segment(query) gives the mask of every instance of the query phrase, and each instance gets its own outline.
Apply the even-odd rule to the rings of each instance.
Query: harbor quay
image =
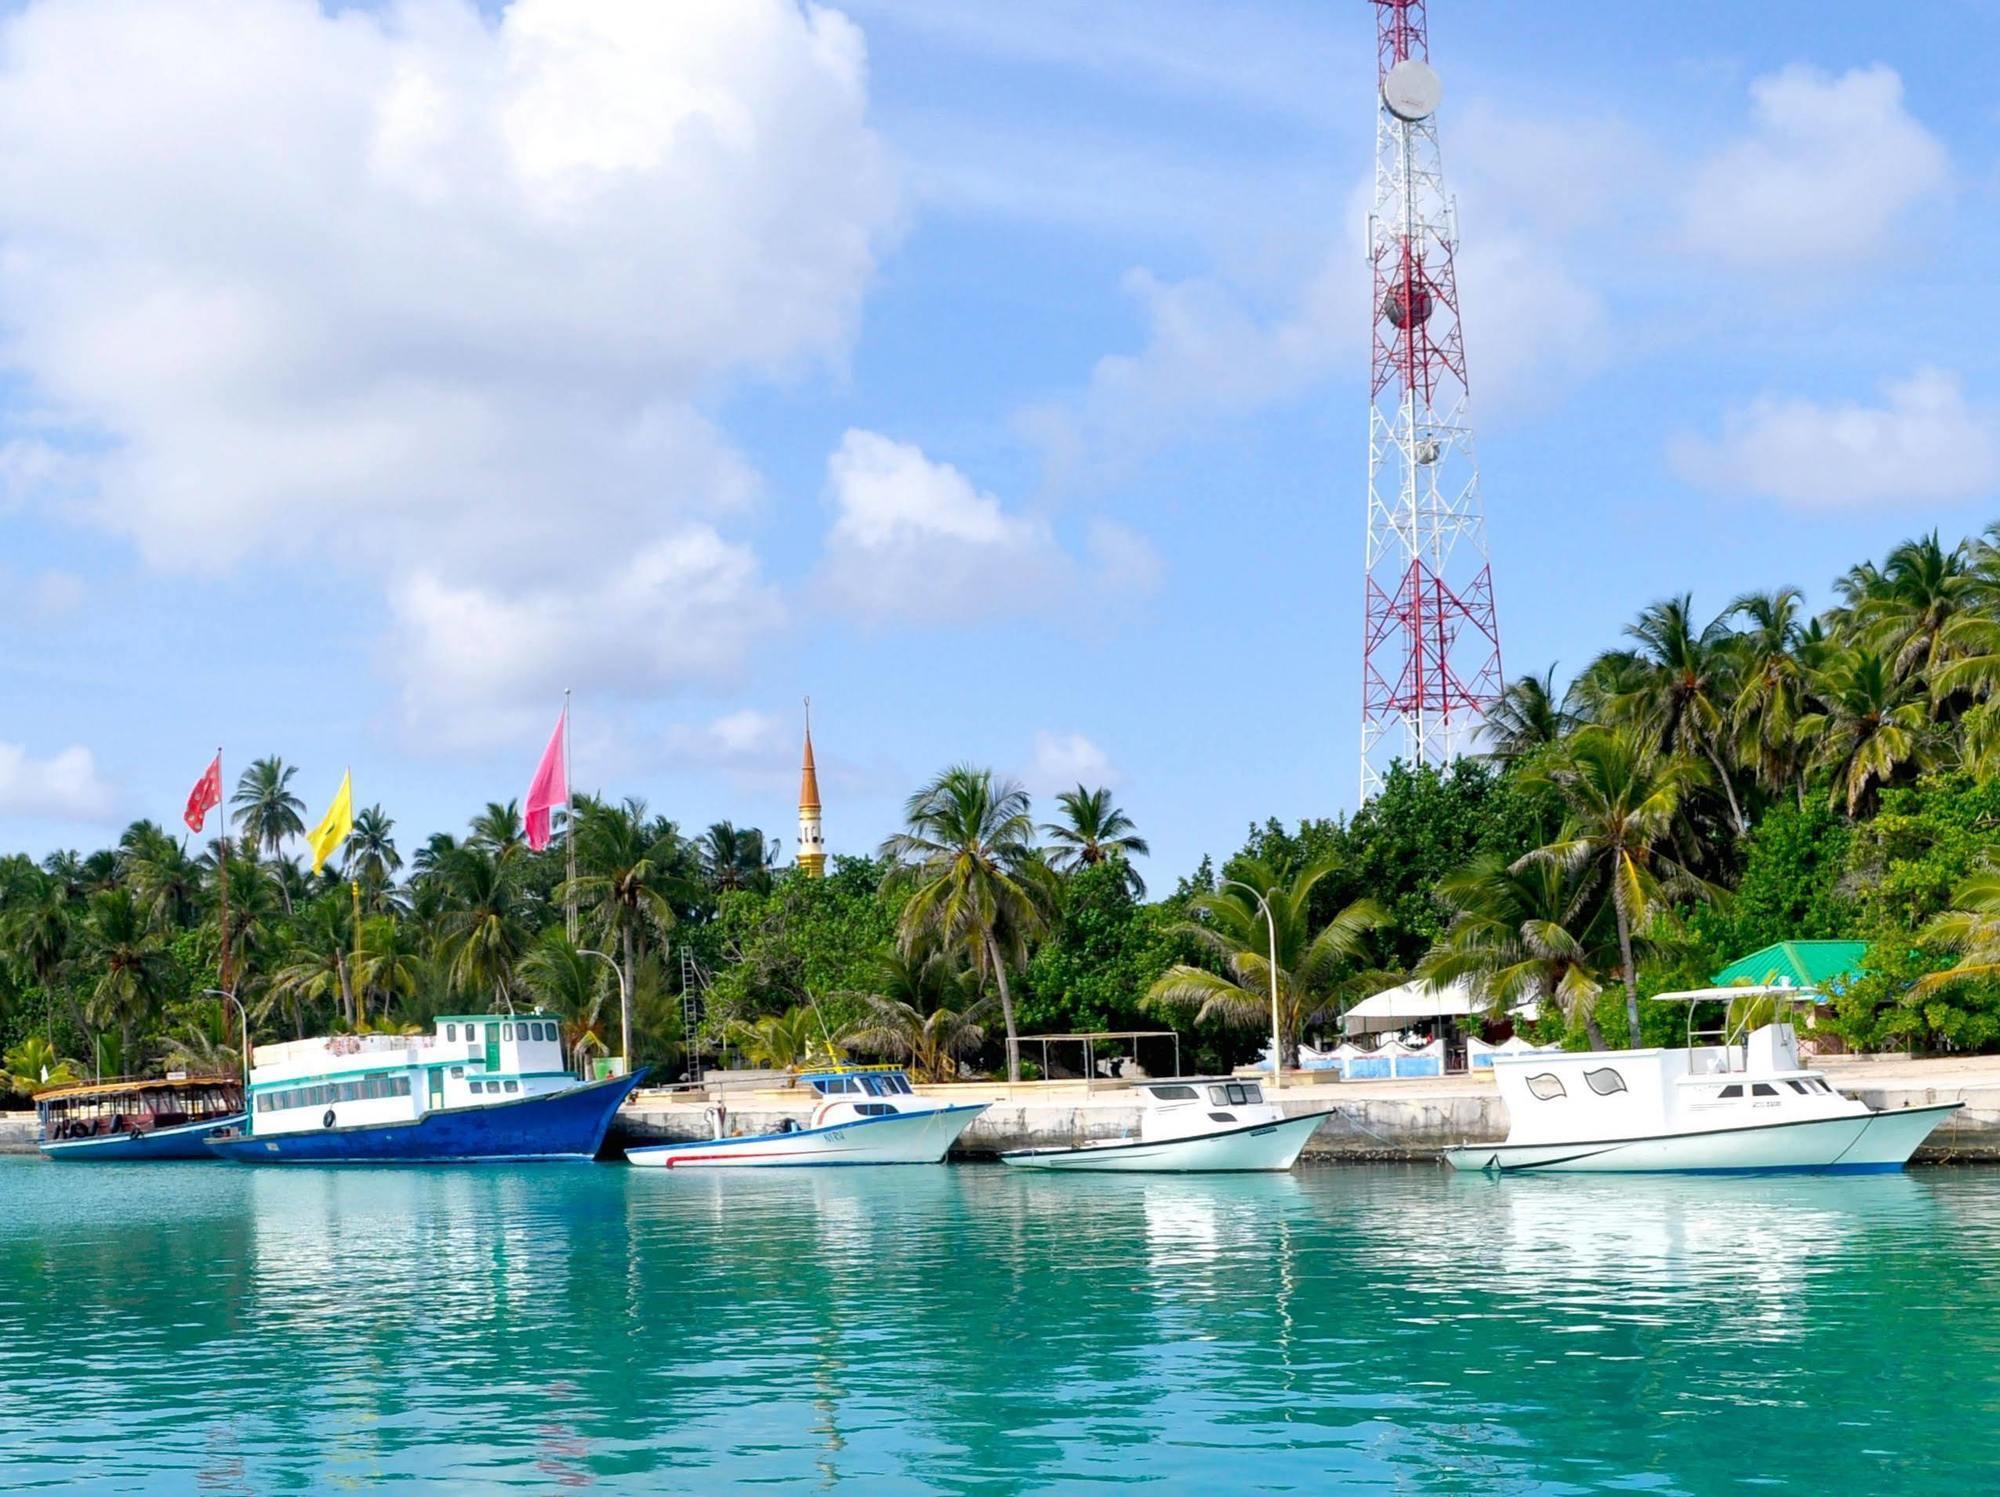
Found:
[[[1484,1072],[1388,1081],[1337,1081],[1315,1072],[1288,1073],[1280,1090],[1265,1095],[1289,1114],[1334,1110],[1308,1141],[1303,1158],[1321,1163],[1431,1162],[1455,1144],[1500,1142],[1508,1135],[1509,1119],[1490,1073]],[[1914,1156],[1917,1162],[2000,1163],[2000,1056],[1929,1058],[1821,1056],[1812,1063],[1837,1086],[1873,1107],[1889,1110],[1961,1100],[1966,1105],[1935,1131]],[[1140,1107],[1124,1082],[1065,1080],[1011,1085],[1003,1082],[918,1086],[919,1093],[944,1100],[993,1104],[960,1137],[951,1157],[978,1161],[1013,1149],[1065,1147],[1126,1137],[1137,1128]],[[779,1074],[721,1073],[700,1086],[640,1090],[621,1109],[612,1128],[613,1145],[693,1140],[711,1136],[720,1106],[730,1128],[761,1133],[806,1120],[817,1098],[807,1087],[787,1087]]]

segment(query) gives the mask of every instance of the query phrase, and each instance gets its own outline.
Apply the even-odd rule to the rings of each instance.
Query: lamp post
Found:
[[[1269,969],[1272,1020],[1271,1049],[1273,1064],[1272,1086],[1274,1091],[1282,1090],[1282,1050],[1280,1028],[1277,947],[1274,917],[1265,894],[1238,880],[1228,879],[1223,881],[1222,887],[1236,887],[1250,894],[1256,901],[1266,920],[1269,937]]]
[[[606,962],[612,969],[618,981],[621,1000],[621,1061],[625,1074],[630,1074],[631,1031],[629,993],[625,975],[617,961],[603,951],[589,948],[577,948],[580,954],[596,957]]]
[[[248,1099],[250,1060],[250,1042],[248,1030],[247,1010],[233,990],[205,989],[202,994],[216,996],[236,1006],[241,1022],[241,1035],[242,1039],[240,1060],[242,1064],[246,1103]]]

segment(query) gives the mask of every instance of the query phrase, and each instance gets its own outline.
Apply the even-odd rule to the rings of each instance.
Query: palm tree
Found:
[[[534,1000],[538,1008],[561,1016],[566,1053],[574,1051],[581,1042],[594,1041],[592,1048],[606,1049],[604,1010],[610,992],[604,965],[572,944],[560,924],[546,929],[532,949],[523,957],[517,969],[518,981]]]
[[[234,1019],[221,999],[199,1003],[179,1031],[166,1037],[165,1061],[172,1067],[197,1075],[238,1075],[242,1067],[241,1050],[232,1043]]]
[[[837,1032],[829,1035],[823,1027],[820,1015],[811,1004],[795,1006],[781,1015],[763,1017],[753,1022],[733,1021],[727,1031],[728,1041],[739,1048],[751,1064],[776,1069],[789,1069],[821,1062],[837,1062],[845,1051],[843,1036]]]
[[[1319,862],[1299,872],[1288,885],[1275,868],[1258,859],[1240,859],[1229,867],[1232,878],[1263,894],[1271,919],[1248,893],[1230,885],[1196,896],[1188,906],[1193,918],[1176,927],[1220,957],[1223,974],[1187,964],[1174,965],[1153,984],[1146,996],[1148,1003],[1171,1008],[1193,1008],[1196,1023],[1213,1019],[1254,1030],[1272,1023],[1270,940],[1275,933],[1280,1064],[1296,1067],[1300,1040],[1307,1028],[1337,1014],[1360,976],[1350,969],[1362,955],[1365,934],[1388,921],[1387,911],[1371,898],[1353,900],[1315,932],[1310,927],[1310,904],[1314,887],[1334,870],[1331,862]]]
[[[991,771],[962,765],[949,769],[911,797],[905,807],[906,829],[883,842],[881,852],[893,865],[887,881],[912,888],[899,920],[899,945],[907,956],[925,948],[961,951],[982,980],[992,978],[998,989],[1006,1033],[1009,1082],[1019,1082],[1018,1036],[1008,972],[1026,964],[1029,948],[1047,929],[1046,869],[1032,845],[1034,829],[1027,793],[1011,781],[996,782]]]
[[[1803,795],[1797,723],[1805,707],[1807,691],[1806,670],[1798,652],[1802,637],[1802,594],[1787,586],[1768,593],[1746,593],[1735,600],[1723,617],[1742,617],[1750,626],[1738,637],[1739,667],[1736,673],[1738,693],[1727,715],[1736,760],[1753,768],[1759,781],[1774,795],[1793,785]]]
[[[1953,908],[1935,917],[1921,934],[1924,941],[1959,953],[1959,960],[1953,967],[1918,979],[1911,989],[1914,998],[1966,981],[2000,976],[2000,871],[1985,870],[1963,881],[1952,897]]]
[[[1697,633],[1691,623],[1691,596],[1685,595],[1649,606],[1625,632],[1641,646],[1633,655],[1640,666],[1639,685],[1616,704],[1616,717],[1656,736],[1659,754],[1680,754],[1708,759],[1728,801],[1732,823],[1740,835],[1747,827],[1721,748],[1724,738],[1724,707],[1734,696],[1736,651],[1729,623],[1733,607]]]
[[[119,842],[118,856],[123,878],[132,889],[154,928],[168,933],[190,926],[200,903],[200,865],[187,856],[182,844],[148,819],[129,825]]]
[[[344,846],[343,871],[346,877],[360,883],[371,903],[390,883],[403,864],[392,835],[395,823],[377,803],[363,809],[355,815],[353,829]]]
[[[17,1093],[30,1094],[42,1088],[68,1084],[82,1079],[81,1069],[76,1062],[59,1056],[47,1037],[30,1034],[5,1052],[0,1082]]]
[[[297,771],[275,756],[255,760],[241,777],[230,804],[236,808],[234,817],[253,856],[261,848],[276,861],[286,839],[304,834],[303,801],[288,788]],[[288,915],[294,910],[290,886],[281,876],[280,889]]]
[[[1075,789],[1056,796],[1064,814],[1058,822],[1044,824],[1042,828],[1057,845],[1049,862],[1063,872],[1115,860],[1121,867],[1120,877],[1134,898],[1144,899],[1145,883],[1129,861],[1131,857],[1150,854],[1148,842],[1136,834],[1136,825],[1128,815],[1113,803],[1108,787],[1090,791],[1080,784]]]
[[[704,880],[718,893],[751,888],[764,889],[769,887],[772,869],[779,855],[776,839],[766,839],[759,828],[736,828],[731,822],[721,821],[711,825],[699,840],[696,848]]]
[[[1502,854],[1483,853],[1439,882],[1438,900],[1452,911],[1451,923],[1418,965],[1417,973],[1436,989],[1464,979],[1476,994],[1498,1008],[1512,1009],[1531,1001],[1559,1005],[1568,1025],[1584,1025],[1593,1049],[1605,1048],[1594,1010],[1607,973],[1616,969],[1620,960],[1614,937],[1591,911],[1591,882],[1587,874],[1545,860],[1513,867]]]
[[[1828,803],[1852,816],[1873,801],[1880,787],[1907,765],[1921,766],[1929,759],[1928,714],[1912,683],[1898,681],[1889,660],[1870,649],[1852,649],[1837,656],[1814,677],[1814,691],[1822,704],[1820,710],[1801,715],[1796,730],[1801,743],[1813,745],[1811,767],[1826,770],[1832,778]]]
[[[1930,535],[1907,541],[1894,548],[1861,598],[1855,614],[1862,642],[1886,658],[1898,683],[1916,676],[1928,684],[1941,660],[1940,644],[1951,622],[1977,601],[1984,581],[1973,568],[1974,550],[1964,544],[1947,551],[1934,530]]]
[[[446,981],[455,993],[486,997],[512,1012],[511,994],[515,967],[531,942],[526,903],[508,865],[497,854],[468,846],[458,850],[439,870],[447,901],[436,923],[437,951]]]
[[[845,995],[859,1002],[862,1014],[844,1037],[848,1045],[907,1057],[918,1079],[939,1082],[957,1080],[959,1055],[983,1042],[985,1032],[981,1019],[991,1000],[971,993],[953,953],[936,953],[914,958],[892,947],[878,953],[867,972],[867,989]]]
[[[1553,685],[1555,666],[1551,665],[1541,677],[1526,675],[1510,681],[1482,719],[1479,732],[1492,745],[1489,756],[1502,763],[1519,762],[1557,744],[1580,724],[1573,702],[1574,688],[1558,696]]]
[[[518,799],[505,802],[488,802],[484,810],[472,819],[465,845],[492,853],[496,858],[507,859],[526,849],[525,831]]]
[[[96,974],[87,1002],[87,1015],[94,1025],[117,1029],[120,1056],[131,1056],[131,1029],[154,1015],[173,988],[176,974],[172,957],[129,890],[113,888],[92,895],[83,927],[83,958],[88,970]]]
[[[350,961],[354,939],[348,899],[331,892],[316,899],[303,909],[292,931],[292,944],[284,965],[274,975],[266,998],[259,1011],[264,1014],[279,1000],[289,1001],[296,1026],[303,1002],[330,1002],[336,1004],[340,1016],[351,1029],[359,1020]]]
[[[351,969],[357,1010],[357,1026],[368,1021],[370,997],[379,997],[378,1015],[387,1015],[398,1000],[408,1003],[422,993],[430,980],[430,967],[424,956],[422,935],[415,925],[392,916],[379,916],[365,919]]]
[[[1659,849],[1670,835],[1687,792],[1701,781],[1697,763],[1684,755],[1658,753],[1619,730],[1591,726],[1574,736],[1563,761],[1542,773],[1564,799],[1568,817],[1557,840],[1528,854],[1515,865],[1518,869],[1542,861],[1567,872],[1589,872],[1609,892],[1617,933],[1621,977],[1626,988],[1629,1043],[1639,1043],[1640,1027],[1634,950],[1635,932],[1644,933],[1664,907],[1664,901],[1682,893],[1705,897],[1709,887]]]
[[[594,942],[617,945],[628,990],[637,993],[637,966],[655,933],[664,941],[675,924],[674,897],[689,892],[678,870],[681,861],[679,839],[669,822],[647,820],[644,801],[629,798],[619,807],[580,801],[577,810],[577,878],[560,885],[555,896],[565,903],[572,899],[592,922]]]

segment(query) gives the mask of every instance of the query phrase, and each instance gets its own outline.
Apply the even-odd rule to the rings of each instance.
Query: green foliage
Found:
[[[781,1013],[799,1004],[806,994],[822,995],[865,987],[878,950],[893,939],[901,899],[880,889],[885,865],[873,859],[839,856],[832,859],[826,878],[816,880],[794,870],[778,875],[768,893],[745,889],[722,895],[710,942],[719,962],[709,998],[718,1024]]]
[[[1108,860],[1079,868],[1066,883],[1058,925],[1030,960],[1017,1001],[1017,1012],[1025,1033],[1062,1033],[1159,1027],[1159,1019],[1141,1006],[1148,989],[1174,962],[1195,960],[1196,945],[1173,929],[1182,916],[1174,904],[1144,905],[1133,899],[1120,865]]]

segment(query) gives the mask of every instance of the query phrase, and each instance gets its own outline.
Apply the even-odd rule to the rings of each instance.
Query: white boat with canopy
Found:
[[[1140,1106],[1138,1137],[1005,1152],[999,1157],[1010,1167],[1044,1170],[1147,1172],[1285,1171],[1292,1168],[1314,1130],[1332,1113],[1332,1109],[1290,1116],[1266,1100],[1260,1083],[1235,1077],[1197,1078],[1150,1080],[1131,1093]]]
[[[1704,988],[1657,995],[1657,1000],[1689,1005],[1688,1041],[1684,1047],[1493,1056],[1493,1071],[1510,1118],[1510,1131],[1504,1143],[1468,1145],[1446,1150],[1446,1160],[1458,1170],[1494,1172],[1866,1172],[1899,1170],[1939,1122],[1965,1104],[1958,1101],[1882,1111],[1840,1092],[1824,1077],[1801,1063],[1795,1029],[1771,1001],[1819,1001],[1820,994],[1790,986]],[[1695,1004],[1714,1001],[1730,1005],[1722,1030],[1694,1030]]]
[[[922,1164],[940,1163],[961,1134],[991,1103],[954,1104],[916,1095],[905,1073],[896,1067],[839,1066],[800,1076],[820,1096],[805,1127],[790,1121],[775,1132],[730,1135],[726,1110],[719,1104],[708,1109],[713,1138],[626,1148],[626,1160],[633,1165],[667,1169]]]

